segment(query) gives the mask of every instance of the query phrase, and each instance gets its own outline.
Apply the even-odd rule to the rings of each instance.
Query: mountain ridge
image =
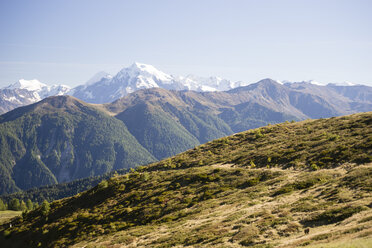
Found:
[[[359,112],[367,111],[371,108],[372,87],[360,85],[353,85],[343,86],[335,84],[323,85],[314,81],[309,81],[289,83],[287,81],[283,83],[270,79],[264,79],[252,84],[248,84],[240,81],[234,82],[214,76],[206,78],[190,75],[185,77],[181,76],[173,76],[165,73],[157,69],[151,65],[135,62],[131,66],[121,69],[117,74],[113,76],[105,72],[100,72],[96,74],[84,84],[75,87],[71,90],[68,86],[60,85],[48,86],[36,80],[20,80],[16,83],[0,90],[0,113],[6,112],[16,107],[29,104],[40,100],[46,97],[54,95],[72,95],[86,102],[99,104],[112,102],[138,90],[156,87],[171,90],[189,90],[201,92],[227,91],[251,85],[255,85],[260,82],[260,87],[262,86],[262,82],[267,81],[278,83],[283,91],[285,87],[292,91],[294,90],[318,96],[325,99],[339,99],[339,101],[333,103],[333,108],[342,105],[346,101],[350,101],[346,107],[351,108],[357,108]],[[267,97],[267,91],[261,91],[257,90],[256,100]],[[298,97],[294,95],[291,100],[295,101]],[[271,97],[269,101],[275,101],[275,97]],[[349,114],[353,112],[343,112],[343,114]],[[370,104],[366,109],[366,104]],[[321,102],[320,105],[327,102]]]

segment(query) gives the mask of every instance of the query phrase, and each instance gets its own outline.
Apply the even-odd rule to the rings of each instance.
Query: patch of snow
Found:
[[[38,101],[42,100],[42,99],[37,92],[32,92],[33,96],[34,96],[35,102]]]
[[[207,85],[202,85],[198,88],[202,91],[217,91],[217,89]]]
[[[221,77],[213,76],[205,78],[192,75],[189,75],[185,77],[181,76],[174,78],[186,87],[186,88],[190,90],[201,91],[224,91],[232,89],[241,86],[246,85],[240,81],[238,82],[233,82],[229,80],[220,78]]]
[[[31,91],[38,91],[47,86],[46,84],[42,83],[36,79],[30,80],[20,79],[15,83],[5,88],[8,89],[25,89]]]
[[[309,84],[321,86],[325,86],[328,84],[320,82],[314,80],[310,80],[298,82],[294,81],[283,80],[281,83],[282,84],[291,84],[298,83]],[[275,81],[278,82],[279,84],[279,81]]]
[[[11,102],[15,103],[13,102],[20,103],[20,102],[16,97],[12,96],[8,97],[4,96],[3,99],[3,100]]]
[[[351,82],[349,82],[345,81],[347,82],[335,83],[330,83],[327,85],[342,86],[353,86],[358,85]]]
[[[106,72],[102,71],[97,73],[84,84],[89,85],[91,85],[100,81],[103,79],[112,79],[113,76]]]
[[[310,80],[308,81],[304,81],[307,83],[320,86],[324,86],[327,84],[319,82],[314,80]]]

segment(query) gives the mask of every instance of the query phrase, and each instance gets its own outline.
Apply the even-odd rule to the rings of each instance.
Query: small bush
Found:
[[[259,235],[259,230],[255,225],[252,225],[248,226],[240,228],[239,232],[234,235],[232,239],[232,240],[236,241],[240,240],[240,242],[239,243],[244,246],[246,246],[253,245],[255,240]]]
[[[3,236],[6,238],[8,238],[11,234],[12,233],[8,230],[6,230],[3,232]]]
[[[262,134],[260,129],[257,129],[255,132],[255,138],[257,139],[265,136]]]
[[[336,141],[341,137],[339,135],[333,134],[327,134],[327,139],[330,141]]]
[[[294,189],[294,187],[290,184],[286,184],[288,185],[285,185],[275,192],[274,192],[273,196],[275,196],[288,193],[292,192]]]
[[[108,183],[107,180],[103,180],[98,184],[98,188],[99,190],[104,189],[108,187]]]
[[[251,178],[244,182],[240,187],[243,188],[251,187],[256,185],[260,182],[259,178],[255,177],[253,178]]]
[[[313,240],[318,241],[320,240],[324,240],[329,238],[332,237],[332,233],[323,233],[325,234],[320,234],[315,236],[310,239]]]
[[[344,206],[346,207],[341,207],[334,209],[327,210],[322,213],[304,220],[303,223],[307,226],[314,226],[337,223],[344,220],[359,212],[366,210],[366,207],[360,206]]]
[[[299,231],[300,227],[301,226],[297,223],[293,222],[292,223],[288,223],[286,228],[284,230],[285,233],[294,233]]]
[[[314,171],[319,170],[319,166],[318,168],[317,164],[313,163],[310,165],[310,168]]]
[[[124,236],[121,236],[116,239],[111,243],[116,244],[123,244],[128,245],[134,242],[135,241],[135,237],[130,236],[126,235],[122,235]]]

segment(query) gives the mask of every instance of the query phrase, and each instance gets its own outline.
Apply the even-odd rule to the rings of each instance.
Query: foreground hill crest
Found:
[[[162,161],[141,167],[123,176],[115,176],[98,184],[95,188],[72,197],[53,202],[47,212],[40,208],[12,221],[12,228],[7,224],[0,227],[0,242],[11,247],[37,246],[54,247],[110,246],[143,247],[185,247],[189,246],[208,247],[319,247],[323,242],[346,243],[357,241],[368,247],[371,243],[372,221],[372,181],[370,176],[372,172],[372,112],[340,117],[272,125],[215,140]],[[303,230],[310,230],[306,236]]]

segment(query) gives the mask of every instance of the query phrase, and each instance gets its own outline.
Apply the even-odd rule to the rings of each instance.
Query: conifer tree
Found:
[[[8,205],[8,209],[10,210],[19,211],[20,209],[20,203],[18,199],[16,198],[12,198],[14,199],[11,199]]]
[[[45,217],[49,212],[50,208],[50,205],[48,201],[46,200],[44,200],[41,206],[42,213]]]
[[[20,210],[24,212],[25,210],[26,212],[27,208],[26,203],[22,200],[20,203]]]
[[[34,206],[31,200],[29,199],[27,199],[26,204],[28,210],[33,210]]]
[[[2,200],[0,198],[0,211],[2,211],[6,210],[6,206]]]

